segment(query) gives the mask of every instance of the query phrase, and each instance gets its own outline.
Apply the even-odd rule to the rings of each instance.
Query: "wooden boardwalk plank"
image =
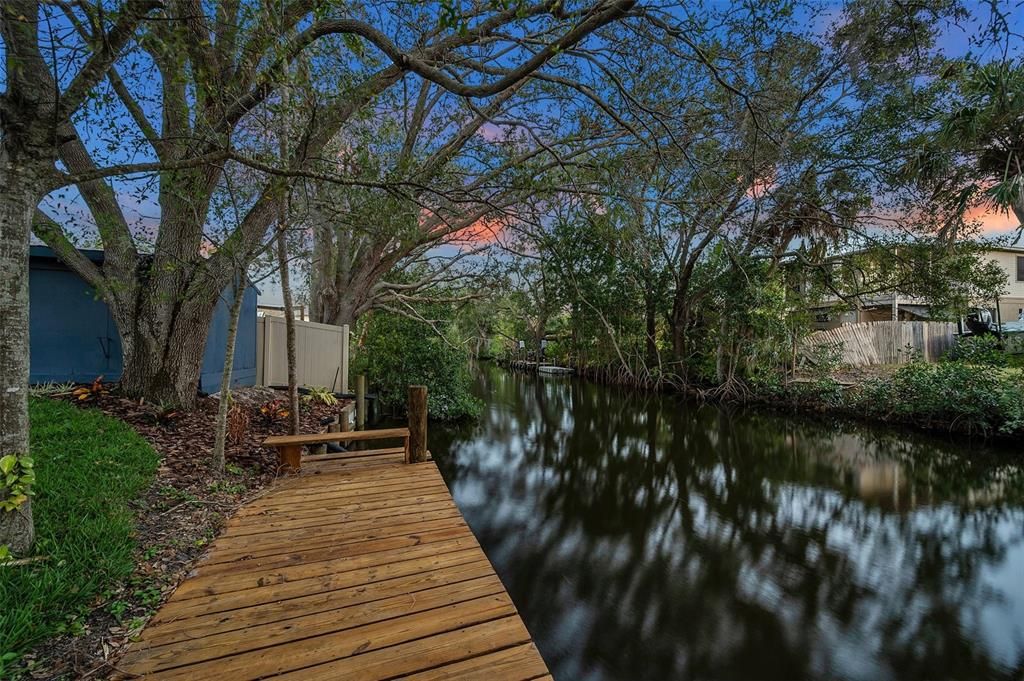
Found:
[[[351,556],[375,553],[403,547],[410,547],[466,536],[461,523],[449,527],[426,532],[417,531],[405,534],[360,542],[333,545],[305,550],[295,550],[280,554],[202,565],[193,570],[192,576],[198,579],[209,576],[230,573],[237,574],[258,570],[264,570]]]
[[[247,519],[253,515],[272,515],[274,519],[321,518],[325,515],[356,513],[362,511],[371,511],[422,504],[443,500],[450,501],[450,497],[445,491],[439,490],[429,493],[418,492],[410,496],[400,496],[392,494],[364,501],[334,501],[330,500],[301,507],[284,504],[271,511],[267,510],[242,516],[236,516],[227,521],[227,527],[237,527],[242,530],[258,532],[258,526]]]
[[[381,599],[400,594],[414,594],[418,591],[440,585],[465,581],[492,574],[489,564],[481,559],[472,562],[389,579],[366,585],[359,585],[266,604],[247,607],[223,613],[216,613],[166,622],[156,632],[146,632],[145,645],[156,646],[175,641],[201,638],[218,633],[274,622],[281,622],[306,615]]]
[[[251,679],[275,677],[301,679],[479,679],[483,681],[544,679],[548,672],[515,608],[454,503],[434,463],[378,463],[380,453],[367,456],[337,457],[303,466],[304,474],[283,480],[263,496],[239,510],[199,564],[155,616],[121,660],[118,668],[127,676],[160,679]]]
[[[225,664],[217,658],[233,657],[231,664],[238,668],[247,668],[263,673],[273,673],[276,669],[260,665],[260,660],[285,656],[273,647],[318,637],[314,644],[318,653],[334,659],[333,639],[323,635],[364,627],[342,638],[372,635],[364,625],[375,624],[378,630],[391,628],[383,621],[491,596],[500,596],[504,589],[496,577],[488,575],[477,579],[437,587],[412,594],[402,594],[341,609],[326,611],[262,625],[250,625],[243,629],[217,633],[202,638],[169,643],[138,652],[136,671],[155,671],[207,662],[224,672]],[[288,648],[289,665],[295,661],[292,648]],[[300,644],[306,649],[311,647],[309,640]],[[193,667],[189,672],[197,674],[201,667]]]
[[[280,678],[298,681],[334,681],[342,678],[348,681],[374,681],[399,677],[479,656],[529,641],[529,635],[518,616],[510,616],[496,620],[339,660],[286,674]]]
[[[415,559],[436,557],[450,553],[474,549],[474,544],[466,538],[460,528],[453,528],[460,531],[461,535],[438,542],[399,547],[395,549],[335,557],[276,568],[260,568],[191,579],[180,586],[175,596],[178,601],[236,591],[287,583],[362,569],[367,569]]]
[[[211,549],[210,563],[238,559],[246,556],[257,557],[288,552],[299,546],[314,548],[358,541],[365,541],[418,531],[424,531],[465,523],[456,509],[413,516],[397,516],[394,525],[351,523],[352,527],[340,526],[329,528],[329,531],[318,531],[314,528],[308,531],[295,531],[259,538],[252,541],[216,546]]]
[[[420,672],[405,677],[405,681],[443,681],[447,679],[457,678],[466,681],[525,681],[546,676],[548,671],[534,644],[528,643]]]
[[[157,618],[179,619],[214,613],[220,613],[256,605],[268,604],[287,599],[354,586],[366,585],[382,579],[413,574],[442,567],[459,565],[480,559],[479,549],[472,548],[449,553],[337,573],[285,582],[274,581],[262,584],[255,580],[249,589],[179,600],[173,598],[156,614]]]

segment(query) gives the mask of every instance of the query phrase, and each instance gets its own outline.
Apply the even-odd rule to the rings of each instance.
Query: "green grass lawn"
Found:
[[[17,654],[44,638],[80,627],[80,617],[119,580],[133,571],[133,516],[129,505],[153,479],[159,458],[149,444],[127,425],[102,413],[47,399],[30,400],[31,448],[37,475],[33,508],[36,526],[36,545],[33,554],[49,556],[46,560],[25,566],[0,567],[0,654],[8,663]],[[0,659],[0,677],[4,664]]]

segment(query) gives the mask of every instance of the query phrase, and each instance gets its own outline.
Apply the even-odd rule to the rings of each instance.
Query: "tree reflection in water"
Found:
[[[431,445],[459,505],[508,588],[557,679],[582,679],[1019,678],[1024,671],[1024,474],[1009,461],[991,454],[963,456],[962,447],[921,435],[815,422],[689,403],[672,397],[643,395],[566,379],[539,379],[484,366],[477,387],[488,406],[482,421],[446,432],[434,427]]]

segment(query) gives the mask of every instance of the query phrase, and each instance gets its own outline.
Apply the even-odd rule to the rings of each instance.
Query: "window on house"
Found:
[[[1020,282],[1024,281],[1024,256],[1016,256],[1016,281]]]

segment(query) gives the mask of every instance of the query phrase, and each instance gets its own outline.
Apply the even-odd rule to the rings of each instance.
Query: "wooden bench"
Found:
[[[302,447],[306,446],[333,443],[380,440],[385,439],[402,439],[406,463],[410,463],[410,429],[406,427],[369,430],[296,435],[292,436],[272,436],[263,441],[264,446],[278,449],[280,463],[283,468],[298,471],[301,466]]]

